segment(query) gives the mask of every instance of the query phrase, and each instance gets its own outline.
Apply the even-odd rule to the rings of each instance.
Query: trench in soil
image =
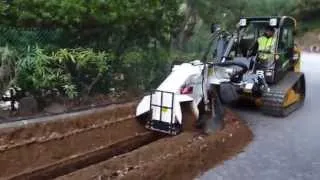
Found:
[[[1,138],[3,139],[0,151],[0,170],[1,168],[0,178],[11,177],[18,180],[23,174],[33,177],[31,173],[40,174],[44,171],[45,167],[53,169],[60,175],[63,171],[58,169],[65,164],[66,169],[73,169],[73,167],[82,167],[81,163],[68,163],[77,157],[85,157],[86,154],[94,154],[83,159],[89,164],[94,163],[98,161],[107,159],[112,156],[120,154],[139,147],[153,141],[158,137],[153,134],[147,133],[146,129],[132,116],[135,108],[135,103],[113,107],[109,107],[100,111],[92,111],[91,113],[79,114],[75,116],[68,116],[53,121],[12,128],[3,130]]]
[[[148,144],[154,141],[163,137],[163,136],[149,132],[145,132],[147,133],[140,134],[136,136],[128,138],[112,145],[105,147],[101,147],[95,150],[81,154],[50,164],[31,170],[18,174],[8,178],[8,179],[13,180],[27,179],[31,180],[44,179],[50,179],[58,177],[64,175],[100,162],[105,161],[111,158],[134,150],[140,147]]]
[[[110,107],[106,109],[85,114],[80,114],[47,123],[31,125],[26,127],[12,128],[4,132],[2,138],[0,152],[0,169],[2,170],[0,177],[4,177],[7,179],[50,179],[54,178],[63,179],[92,179],[92,172],[98,173],[98,178],[106,179],[122,177],[121,169],[128,173],[123,177],[137,179],[148,179],[159,176],[159,174],[152,175],[152,170],[163,173],[159,177],[168,176],[170,179],[175,177],[167,175],[175,172],[168,172],[164,169],[170,164],[185,163],[192,167],[187,161],[198,156],[197,152],[192,152],[193,149],[197,149],[205,143],[212,145],[218,149],[217,155],[221,154],[215,140],[216,136],[206,138],[200,137],[198,132],[185,132],[178,136],[161,139],[163,135],[149,132],[132,116],[136,103],[132,103],[115,107]],[[251,131],[244,127],[240,126],[243,131],[243,141],[233,142],[225,152],[231,152],[232,148],[238,149],[244,146],[249,140]],[[193,141],[194,137],[206,140],[204,141],[198,141],[193,146],[188,143]],[[180,159],[185,156],[178,153],[184,148],[188,150],[184,153],[187,155],[185,160]],[[100,164],[111,167],[101,172]],[[184,119],[192,120],[193,117],[187,115]],[[229,125],[232,119],[236,119],[228,117]],[[186,171],[196,172],[192,170],[185,168]],[[89,171],[90,177],[84,175]],[[163,167],[163,169],[158,169],[155,167]],[[172,158],[169,154],[175,154]],[[200,167],[194,167],[197,171]],[[139,173],[145,174],[141,177]],[[184,147],[191,146],[191,149]],[[180,167],[170,167],[174,169]],[[179,172],[184,168],[180,168]]]
[[[177,136],[167,138],[163,138],[130,152],[90,166],[60,177],[56,178],[58,180],[101,180],[124,179],[133,180],[137,179],[141,180],[146,179],[160,180],[165,179],[183,179],[190,180],[220,163],[241,152],[252,139],[253,135],[249,128],[238,120],[229,117],[226,121],[226,127],[215,135],[206,136],[197,132],[185,132]]]
[[[8,123],[6,127],[4,124],[0,124],[0,149],[9,148],[7,147],[26,144],[39,139],[43,141],[51,138],[56,135],[64,135],[71,132],[78,131],[92,127],[100,126],[107,123],[116,121],[120,119],[132,117],[135,111],[136,102],[127,103],[118,105],[111,105],[106,107],[100,108],[95,108],[85,111],[77,112],[42,118],[32,119],[27,120],[29,121],[21,121],[12,123]]]

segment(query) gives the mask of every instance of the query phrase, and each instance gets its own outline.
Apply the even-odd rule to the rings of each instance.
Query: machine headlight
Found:
[[[234,73],[234,69],[233,68],[221,67],[216,67],[214,68],[215,76],[219,79],[230,79],[231,75]]]
[[[278,20],[277,22],[277,18],[274,18],[270,19],[269,25],[272,26],[277,26]]]
[[[239,25],[242,27],[246,26],[247,24],[247,19],[240,19]]]

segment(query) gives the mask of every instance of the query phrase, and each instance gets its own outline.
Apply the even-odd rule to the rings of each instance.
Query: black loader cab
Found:
[[[259,17],[241,18],[239,24],[238,39],[236,44],[235,42],[235,50],[237,55],[245,57],[252,59],[256,62],[256,66],[250,68],[255,68],[255,70],[261,70],[265,71],[266,81],[271,84],[275,83],[282,79],[287,72],[292,69],[295,63],[294,55],[294,35],[296,24],[296,22],[294,18],[283,16],[285,17]],[[258,39],[264,35],[266,29],[271,27],[275,30],[273,35],[274,41],[274,49],[270,52],[260,52],[258,47],[259,47]],[[269,53],[269,59],[266,61],[262,61],[258,56],[262,53]]]

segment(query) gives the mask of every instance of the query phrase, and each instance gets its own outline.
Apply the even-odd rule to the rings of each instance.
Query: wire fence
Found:
[[[46,48],[51,48],[55,49],[62,48],[68,48],[85,47],[103,50],[107,50],[109,47],[107,39],[102,36],[106,36],[103,28],[94,29],[85,31],[76,29],[72,30],[58,29],[60,28],[52,29],[28,28],[22,28],[3,26],[0,25],[0,46],[8,45],[12,46],[16,48],[23,49],[29,46],[33,46],[37,45]]]

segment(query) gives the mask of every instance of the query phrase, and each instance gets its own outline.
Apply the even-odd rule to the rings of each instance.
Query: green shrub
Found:
[[[169,54],[166,50],[161,48],[157,49],[146,49],[134,48],[126,51],[123,55],[121,59],[122,65],[120,70],[125,76],[125,83],[123,88],[128,89],[149,90],[157,87],[166,76],[170,69],[170,59]]]
[[[16,63],[17,63],[19,59],[17,51],[7,46],[3,47],[0,47],[0,92],[2,92],[8,88],[9,86],[14,84],[16,73]]]
[[[95,52],[91,49],[61,49],[50,54],[42,49],[37,47],[33,49],[29,48],[25,56],[22,57],[18,64],[18,73],[17,84],[23,89],[35,92],[37,92],[41,89],[53,89],[55,88],[61,91],[70,98],[76,97],[79,93],[82,95],[89,95],[95,87],[99,86],[101,81],[108,71],[109,67],[109,63],[113,58],[113,56],[104,52]]]
[[[47,89],[60,88],[65,85],[72,83],[70,77],[63,70],[59,65],[58,61],[55,61],[54,57],[47,55],[43,49],[37,47],[35,48],[28,48],[27,52],[22,57],[18,63],[17,70],[18,72],[17,83],[22,89],[34,92],[38,91],[42,89]]]
[[[104,51],[99,52],[95,52],[91,49],[85,49],[80,48],[76,49],[61,49],[52,55],[66,74],[67,73],[71,78],[72,84],[76,85],[82,94],[89,95],[93,89],[99,90],[104,89],[103,86],[108,86],[107,82],[102,83],[105,77],[106,78],[109,71],[111,62],[116,58],[111,53],[103,52]]]

